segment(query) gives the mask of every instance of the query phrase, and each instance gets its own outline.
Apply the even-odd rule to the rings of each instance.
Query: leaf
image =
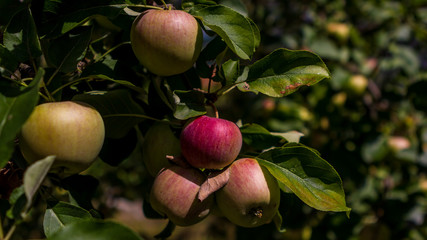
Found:
[[[15,188],[12,192],[9,198],[9,202],[11,206],[7,212],[7,217],[11,219],[19,220],[22,219],[22,212],[25,211],[26,204],[27,202],[24,191],[24,187],[22,185],[21,187]]]
[[[86,239],[95,240],[116,240],[120,239],[133,240],[141,240],[143,239],[130,229],[120,224],[111,221],[91,220],[83,220],[68,224],[55,233],[47,239],[58,240],[76,240],[80,239],[82,240]]]
[[[226,185],[229,180],[230,175],[230,171],[228,167],[227,167],[222,170],[218,171],[214,171],[210,172],[207,176],[207,178],[202,184],[198,193],[198,200],[203,201],[207,198],[212,194],[221,188]]]
[[[73,34],[65,35],[48,43],[47,58],[48,63],[52,66],[56,68],[58,72],[68,73],[76,70],[78,62],[82,60],[86,52],[86,50],[90,42],[92,34],[92,27],[86,27],[77,33]]]
[[[226,49],[226,44],[221,38],[217,36],[207,43],[207,44],[203,49],[198,58],[196,62],[196,69],[198,73],[199,76],[205,78],[210,78],[212,75],[212,70],[210,65],[211,65],[218,55]]]
[[[251,91],[256,93],[260,92],[269,96],[276,97],[282,97],[290,94],[296,91],[302,86],[311,86],[326,78],[330,78],[330,73],[323,61],[316,55],[307,51],[296,51],[284,49],[277,49],[265,57],[250,66],[247,78],[244,83],[239,84],[239,89],[242,91]]]
[[[281,233],[285,232],[286,230],[283,223],[283,218],[278,210],[276,214],[273,218],[273,221],[275,225],[277,230]]]
[[[7,27],[4,33],[3,40],[5,46],[14,57],[16,59],[21,62],[25,62],[29,60],[32,60],[42,55],[40,43],[38,37],[36,28],[30,9],[27,8],[17,13],[13,18],[12,18]]]
[[[47,238],[50,238],[56,232],[60,230],[65,226],[74,222],[80,221],[86,219],[91,219],[92,215],[86,210],[77,206],[64,202],[48,202],[48,207],[44,215],[43,226],[44,232]]]
[[[16,89],[5,88],[0,89],[0,168],[4,167],[7,162],[10,158],[13,151],[13,142],[21,127],[29,116],[38,102],[39,97],[38,93],[40,82],[44,75],[44,69],[39,69],[35,77],[32,81],[29,86],[20,91]]]
[[[244,142],[257,150],[262,150],[270,148],[270,147],[278,145],[280,142],[284,140],[283,137],[279,136],[272,135],[268,130],[261,126],[257,124],[251,123],[253,124],[246,124],[241,127],[240,130],[242,134],[243,140]]]
[[[34,197],[39,188],[43,182],[53,163],[55,159],[55,156],[49,156],[45,158],[37,161],[28,167],[24,174],[23,182],[25,194],[27,201],[26,209],[30,208]]]
[[[79,101],[84,102],[92,106],[98,110],[103,118],[106,131],[106,137],[118,139],[124,137],[128,132],[131,129],[137,124],[146,119],[152,119],[149,117],[144,115],[144,110],[133,100],[129,91],[123,89],[106,92],[97,92],[75,95],[73,98],[74,101]]]
[[[294,143],[287,146],[272,149],[259,155],[257,158],[261,165],[267,168],[272,175],[282,184],[289,188],[294,193],[304,202],[308,205],[316,209],[323,211],[345,211],[349,212],[351,210],[346,205],[344,192],[341,179],[333,167],[327,162],[319,156],[317,152],[301,144]]]
[[[300,132],[296,131],[289,131],[287,132],[280,133],[278,132],[271,132],[272,135],[277,136],[283,137],[285,139],[289,142],[299,143],[302,136],[304,136],[304,134]]]
[[[206,109],[204,105],[204,100],[205,100],[203,92],[193,90],[187,91],[175,90],[173,94],[175,101],[175,108],[174,117],[181,120],[185,120],[194,117],[202,115],[206,113]]]
[[[250,59],[254,52],[256,42],[254,36],[254,29],[248,19],[239,13],[232,9],[221,5],[217,5],[215,6],[193,8],[190,13],[201,20],[203,24],[211,29],[221,37],[226,42],[228,47],[242,59]]]
[[[219,3],[218,4],[226,6],[233,9],[234,10],[238,12],[242,15],[246,17],[248,16],[248,11],[244,3],[240,0],[221,0],[217,2]]]
[[[3,73],[5,69],[8,70],[8,74],[13,73],[17,67],[18,65],[18,61],[12,53],[6,48],[2,45],[0,43],[0,73]]]
[[[225,80],[225,85],[228,86],[233,84],[239,76],[239,60],[231,60],[231,59],[222,64],[221,69],[221,74],[220,74]]]
[[[6,26],[16,13],[28,7],[30,0],[23,0],[19,1],[15,0],[1,0],[0,3],[0,25],[5,26]]]
[[[113,20],[128,6],[124,4],[116,4],[118,5],[99,6],[86,8],[64,15],[60,16],[59,18],[55,18],[44,24],[44,28],[42,28],[42,32],[44,32],[44,38],[56,38],[82,25],[93,18],[100,15],[106,17],[110,20]]]

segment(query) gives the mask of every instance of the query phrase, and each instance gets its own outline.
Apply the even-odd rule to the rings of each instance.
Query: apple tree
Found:
[[[249,102],[252,96],[262,95],[274,98],[284,98],[302,88],[310,87],[331,76],[328,68],[319,56],[309,51],[278,48],[263,56],[253,57],[263,39],[255,22],[248,17],[242,2],[201,0],[176,2],[125,0],[121,1],[7,0],[0,4],[0,239],[14,239],[16,235],[26,238],[35,231],[41,239],[143,239],[140,235],[126,224],[111,220],[111,215],[101,197],[105,188],[125,167],[129,176],[136,176],[133,184],[120,187],[143,199],[142,209],[147,217],[170,220],[165,228],[156,237],[165,238],[172,234],[175,226],[191,226],[214,214],[246,229],[269,224],[278,232],[284,231],[283,222],[287,222],[285,198],[291,194],[311,208],[321,211],[349,213],[341,179],[334,167],[321,157],[321,153],[299,141],[302,136],[301,132],[270,132],[266,127],[246,119],[244,113],[236,117],[227,116],[226,106],[230,104],[230,96],[240,96]]]

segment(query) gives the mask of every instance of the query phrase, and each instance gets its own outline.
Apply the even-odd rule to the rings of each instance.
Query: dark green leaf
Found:
[[[327,162],[319,156],[317,152],[303,145],[294,143],[287,146],[272,149],[259,155],[257,158],[262,165],[266,167],[277,180],[291,190],[303,201],[308,205],[316,209],[324,211],[344,211],[348,212],[351,210],[346,205],[345,197],[341,179],[333,167]]]
[[[47,60],[50,65],[58,69],[59,72],[68,73],[76,70],[78,62],[82,60],[85,54],[91,39],[92,31],[92,27],[82,28],[82,30],[77,34],[73,34],[65,35],[48,43],[49,46],[47,52]]]
[[[114,222],[109,221],[93,220],[83,220],[66,225],[62,229],[58,231],[52,236],[47,239],[56,240],[116,240],[120,239],[133,240],[143,240],[137,234],[128,228],[124,226]]]
[[[191,14],[200,19],[204,25],[208,27],[218,34],[227,44],[228,47],[242,59],[250,59],[254,51],[256,43],[253,31],[254,31],[252,25],[247,18],[230,8],[220,5],[213,6],[198,8],[194,8],[191,12]]]
[[[197,68],[196,69],[200,77],[207,78],[211,77],[212,75],[212,71],[211,66],[218,55],[226,49],[226,44],[221,38],[217,36],[217,37],[213,38],[203,49],[198,58],[196,64]]]
[[[38,102],[39,97],[38,93],[40,82],[44,74],[44,69],[39,69],[35,77],[28,87],[21,91],[17,91],[17,89],[0,89],[0,167],[2,168],[10,158],[13,151],[13,142],[21,127],[29,116]]]
[[[47,237],[52,237],[53,234],[58,231],[65,226],[74,222],[80,221],[86,219],[91,219],[92,217],[90,213],[84,209],[68,203],[64,202],[48,202],[48,207],[45,213],[43,223],[44,232]]]
[[[77,101],[85,102],[96,108],[100,113],[104,120],[106,132],[106,137],[113,138],[123,138],[128,132],[131,129],[137,124],[150,117],[145,116],[142,108],[133,100],[129,91],[121,89],[109,92],[91,92],[74,96],[72,100]]]
[[[45,158],[37,161],[28,167],[24,174],[23,183],[24,187],[25,195],[27,199],[27,204],[26,209],[30,208],[34,197],[45,178],[55,160],[55,156],[49,156]]]
[[[11,205],[10,209],[7,212],[7,217],[11,219],[16,219],[14,220],[22,219],[22,214],[25,210],[27,202],[24,191],[24,186],[22,186],[13,190],[13,191],[10,196],[9,201]]]
[[[240,129],[243,139],[244,142],[257,150],[261,150],[269,148],[273,146],[275,146],[285,139],[281,138],[283,137],[272,135],[268,130],[261,126],[257,124],[244,124]]]
[[[177,119],[183,120],[202,115],[206,113],[206,109],[204,103],[205,98],[203,92],[193,90],[189,91],[184,91],[178,90],[174,92],[174,96],[176,108],[174,114]]]
[[[21,62],[25,62],[29,60],[32,60],[38,57],[42,54],[39,40],[35,24],[30,10],[26,8],[15,15],[11,20],[4,33],[4,39],[3,39],[5,47],[13,54],[14,58]]]
[[[211,0],[182,0],[182,1],[181,5],[184,10],[188,11],[193,8],[197,5],[216,5],[217,3],[215,1]]]
[[[49,22],[45,23],[45,27],[42,31],[46,34],[45,38],[55,38],[60,36],[82,25],[91,19],[99,15],[104,16],[113,21],[122,11],[127,5],[121,4],[117,4],[119,5],[100,6],[81,9],[75,12],[61,16],[59,19],[54,19]],[[55,26],[53,28],[50,26]]]
[[[6,69],[9,76],[10,74],[14,72],[18,65],[18,61],[12,53],[6,48],[2,45],[0,45],[0,73],[6,72],[5,71]]]
[[[18,0],[1,0],[0,3],[0,25],[6,26],[15,14],[20,11],[28,7],[30,0],[26,0],[22,1]]]
[[[262,93],[274,97],[282,97],[290,94],[296,91],[302,86],[311,86],[326,78],[330,78],[330,74],[328,69],[321,59],[316,55],[307,51],[295,51],[284,49],[278,49],[250,66],[247,78],[245,82],[239,85],[239,89],[243,91],[261,92]]]

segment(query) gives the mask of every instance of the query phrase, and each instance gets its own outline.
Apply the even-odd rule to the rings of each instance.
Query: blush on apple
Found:
[[[181,133],[180,137],[182,154],[189,164],[196,168],[219,169],[231,164],[237,157],[242,147],[242,136],[240,130],[235,123],[224,119],[215,118],[207,116],[202,116],[197,118],[186,126]]]
[[[243,158],[233,162],[229,168],[230,172],[230,176],[227,184],[215,193],[217,205],[221,213],[234,224],[244,227],[256,227],[270,222],[277,212],[280,202],[280,189],[277,180],[265,168],[261,167],[255,159],[249,158]]]
[[[198,198],[198,193],[201,185],[206,179],[205,175],[200,170],[193,168],[187,168],[176,165],[172,165],[162,169],[156,177],[152,186],[150,197],[150,202],[154,210],[163,215],[165,215],[175,224],[179,226],[187,226],[192,225],[201,221],[206,217],[207,217],[213,204],[213,195],[201,201]]]
[[[169,76],[182,73],[190,69],[199,56],[201,50],[203,39],[201,28],[196,20],[192,15],[180,10],[157,10],[151,9],[142,13],[135,19],[131,29],[131,45],[136,57],[149,71],[160,76]]]

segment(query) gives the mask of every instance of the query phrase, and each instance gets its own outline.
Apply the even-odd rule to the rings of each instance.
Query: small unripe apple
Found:
[[[98,111],[88,105],[81,103],[69,101],[46,103],[37,106],[22,127],[20,135],[19,144],[23,156],[29,164],[53,154],[57,157],[50,171],[60,174],[63,177],[78,173],[88,168],[97,157],[102,147],[104,139],[105,133],[103,120]]]
[[[150,194],[150,202],[154,210],[163,215],[165,215],[175,224],[179,226],[188,226],[199,222],[209,215],[213,202],[213,195],[210,196],[202,201],[198,200],[198,193],[201,185],[206,179],[205,175],[200,170],[193,168],[186,168],[176,165],[172,165],[161,170],[154,180]]]
[[[351,76],[349,80],[348,79],[347,87],[351,93],[358,95],[362,95],[366,90],[369,83],[369,81],[364,75],[360,75],[359,73],[359,75],[355,75]]]
[[[201,50],[203,39],[201,28],[196,20],[192,15],[180,10],[157,10],[151,9],[142,13],[135,19],[131,29],[131,45],[136,57],[149,71],[160,76],[169,76],[182,73],[190,69],[199,56]]]
[[[166,157],[167,155],[172,156],[179,156],[181,153],[180,143],[178,138],[175,136],[170,127],[168,123],[157,122],[150,127],[145,136],[144,141],[142,146],[143,148],[143,160],[145,164],[147,170],[151,176],[155,177],[161,169],[165,167],[170,165],[170,164]]]
[[[230,166],[230,177],[228,183],[222,188],[215,193],[218,207],[223,215],[233,223],[239,226],[246,227],[256,227],[270,222],[277,212],[280,202],[280,189],[277,181],[265,168],[260,166],[258,162],[254,159],[248,158],[245,158],[234,161]]]
[[[235,123],[224,119],[215,118],[207,116],[202,116],[197,118],[186,126],[181,133],[180,137],[182,154],[189,164],[196,168],[219,169],[229,165],[237,158],[242,146],[242,136],[240,130]]]

